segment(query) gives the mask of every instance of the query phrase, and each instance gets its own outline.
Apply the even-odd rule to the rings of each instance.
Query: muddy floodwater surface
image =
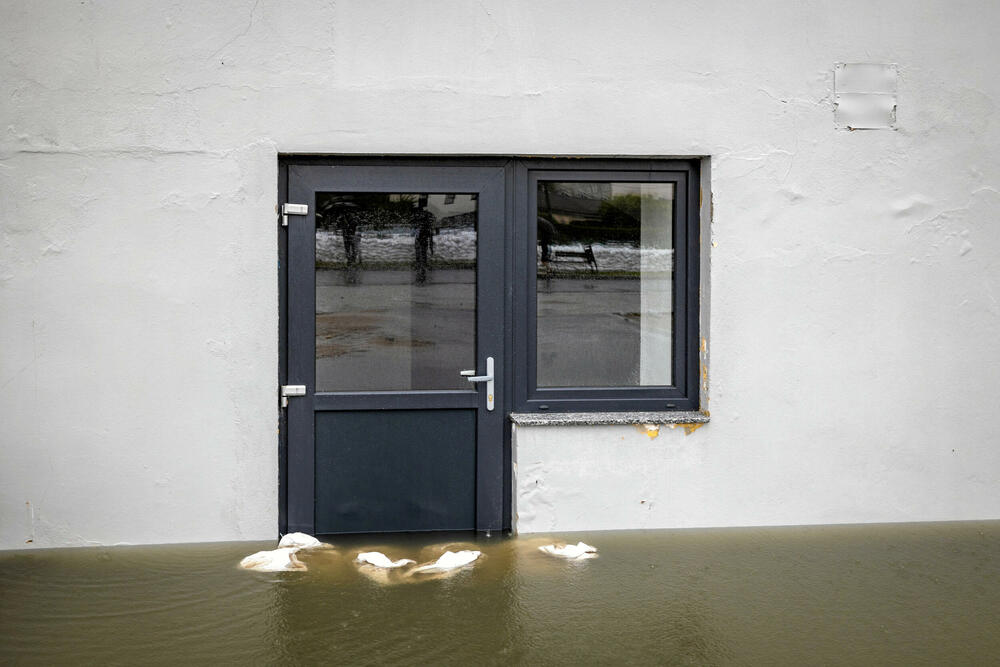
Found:
[[[1000,664],[1000,522],[957,523],[703,530],[574,533],[489,539],[463,536],[330,537],[335,549],[300,553],[308,572],[259,573],[237,569],[237,562],[251,552],[275,547],[273,542],[39,550],[0,553],[0,664],[550,664],[806,665],[811,664],[892,665]],[[485,555],[472,566],[447,575],[416,576],[359,569],[352,561],[359,551],[382,551],[392,558],[434,559],[446,548],[476,548]],[[598,558],[568,562],[542,554],[538,545],[580,540],[598,547]]]

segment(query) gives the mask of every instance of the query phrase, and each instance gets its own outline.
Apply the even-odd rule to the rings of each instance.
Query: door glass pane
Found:
[[[539,181],[537,193],[537,387],[611,387],[671,385],[673,317],[673,183],[584,182]]]
[[[474,389],[459,373],[462,369],[475,369],[477,202],[475,194],[445,193],[316,193],[316,391],[348,391]]]

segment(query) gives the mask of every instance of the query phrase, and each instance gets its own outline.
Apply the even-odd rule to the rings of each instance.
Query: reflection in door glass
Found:
[[[474,389],[459,374],[461,370],[475,368],[477,202],[475,194],[349,193],[317,193],[316,212],[316,391],[352,391]]]
[[[673,214],[674,184],[670,183],[580,182],[539,181],[537,192],[537,269],[536,384],[540,387],[611,387],[671,385],[673,316]]]

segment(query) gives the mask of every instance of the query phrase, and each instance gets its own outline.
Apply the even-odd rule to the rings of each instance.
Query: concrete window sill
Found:
[[[557,426],[580,425],[625,425],[658,424],[701,424],[709,422],[709,415],[703,412],[685,411],[676,411],[672,412],[598,412],[576,413],[511,413],[509,417],[514,424],[521,426]]]

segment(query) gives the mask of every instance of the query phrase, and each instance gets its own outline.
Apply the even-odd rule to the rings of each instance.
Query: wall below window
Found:
[[[996,385],[1000,372],[1000,160],[1000,79],[995,73],[1000,6],[993,2],[731,3],[587,2],[280,3],[263,0],[226,0],[212,3],[5,3],[0,31],[0,407],[0,548],[270,538],[278,522],[278,323],[276,214],[278,153],[362,153],[711,156],[711,221],[703,220],[705,377],[711,422],[691,433],[662,426],[657,436],[629,426],[523,426],[516,429],[518,527],[525,531],[1000,518],[1000,420]],[[833,111],[835,62],[898,63],[897,130],[838,130]]]
[[[925,458],[953,458],[940,469],[912,464],[918,455],[905,452],[896,444],[879,451],[877,441],[867,441],[874,451],[860,456],[858,426],[789,415],[791,430],[842,429],[842,437],[800,441],[797,447],[783,445],[781,434],[743,430],[738,422],[715,420],[703,425],[569,426],[516,426],[514,520],[517,533],[538,533],[587,530],[951,520],[978,517],[995,518],[996,489],[988,483],[989,473],[977,479],[954,463],[964,448],[967,456],[993,456],[965,440],[941,440],[938,451]],[[851,477],[840,473],[845,466],[855,470]],[[730,439],[740,446],[726,446]]]

